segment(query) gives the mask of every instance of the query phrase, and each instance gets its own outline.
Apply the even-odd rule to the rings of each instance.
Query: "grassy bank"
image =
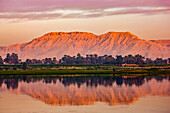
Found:
[[[121,70],[117,71],[109,70],[70,70],[66,69],[68,70],[2,70],[0,71],[0,75],[55,75],[70,74],[146,74],[146,75],[150,74],[148,75],[152,74],[150,75],[157,74],[155,75],[159,74],[163,74],[170,75],[170,70],[164,70],[160,69],[152,70],[153,69],[145,70]]]
[[[53,64],[51,65],[28,65],[28,66],[27,70],[23,70],[21,69],[21,65],[0,65],[0,75],[42,75],[63,75],[82,74],[120,74],[125,75],[134,74],[153,75],[163,74],[170,75],[170,67],[169,65],[157,66],[136,67],[125,67],[110,65],[69,65]]]
[[[28,70],[42,70],[55,69],[59,70],[60,69],[65,69],[69,70],[71,69],[78,70],[76,69],[83,70],[113,70],[111,69],[115,68],[119,70],[124,69],[122,70],[127,69],[143,69],[158,68],[169,68],[170,70],[170,66],[169,64],[159,65],[145,65],[141,67],[137,66],[126,67],[111,65],[113,64],[106,64],[108,65],[104,64],[72,64],[74,65],[70,64],[40,64],[38,65],[28,65]],[[13,70],[22,69],[22,65],[20,64],[16,65],[4,64],[5,65],[0,65],[0,70]]]

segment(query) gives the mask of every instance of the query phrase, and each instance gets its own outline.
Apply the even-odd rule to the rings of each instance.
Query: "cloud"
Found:
[[[0,19],[9,19],[30,20],[50,19],[63,18],[91,18],[103,16],[107,16],[125,14],[152,14],[165,13],[169,13],[170,11],[170,0],[0,0]]]

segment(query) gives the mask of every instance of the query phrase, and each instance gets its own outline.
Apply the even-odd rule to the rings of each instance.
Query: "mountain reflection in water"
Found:
[[[90,105],[94,103],[95,102],[105,102],[109,104],[109,105],[122,104],[129,104],[136,101],[140,98],[146,96],[151,96],[155,95],[160,96],[170,96],[170,77],[168,76],[155,76],[157,77],[143,76],[130,77],[124,76],[117,76],[95,77],[60,77],[38,78],[29,78],[26,76],[20,76],[22,77],[5,78],[1,77],[0,80],[0,91],[8,91],[13,93],[22,94],[28,95],[34,98],[42,101],[48,104],[53,105]]]

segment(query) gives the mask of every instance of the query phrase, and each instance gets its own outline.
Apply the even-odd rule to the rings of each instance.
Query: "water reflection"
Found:
[[[137,76],[133,77],[121,76],[117,76],[95,77],[88,77],[90,76],[84,77],[58,77],[34,78],[30,78],[26,76],[22,76],[18,77],[7,78],[1,77],[0,80],[0,91],[8,91],[13,93],[24,94],[28,95],[36,99],[38,99],[48,104],[55,105],[88,105],[92,104],[97,101],[101,102],[105,102],[109,104],[109,105],[120,104],[129,104],[138,100],[138,98],[150,95],[166,96],[170,96],[170,77],[168,76],[158,76],[154,77],[148,76]]]

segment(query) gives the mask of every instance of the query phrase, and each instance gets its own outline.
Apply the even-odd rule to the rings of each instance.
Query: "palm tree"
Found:
[[[119,65],[123,63],[123,57],[120,55],[115,56],[117,57],[116,60],[117,64],[119,64]]]
[[[1,56],[0,57],[0,64],[3,64],[3,60]]]

